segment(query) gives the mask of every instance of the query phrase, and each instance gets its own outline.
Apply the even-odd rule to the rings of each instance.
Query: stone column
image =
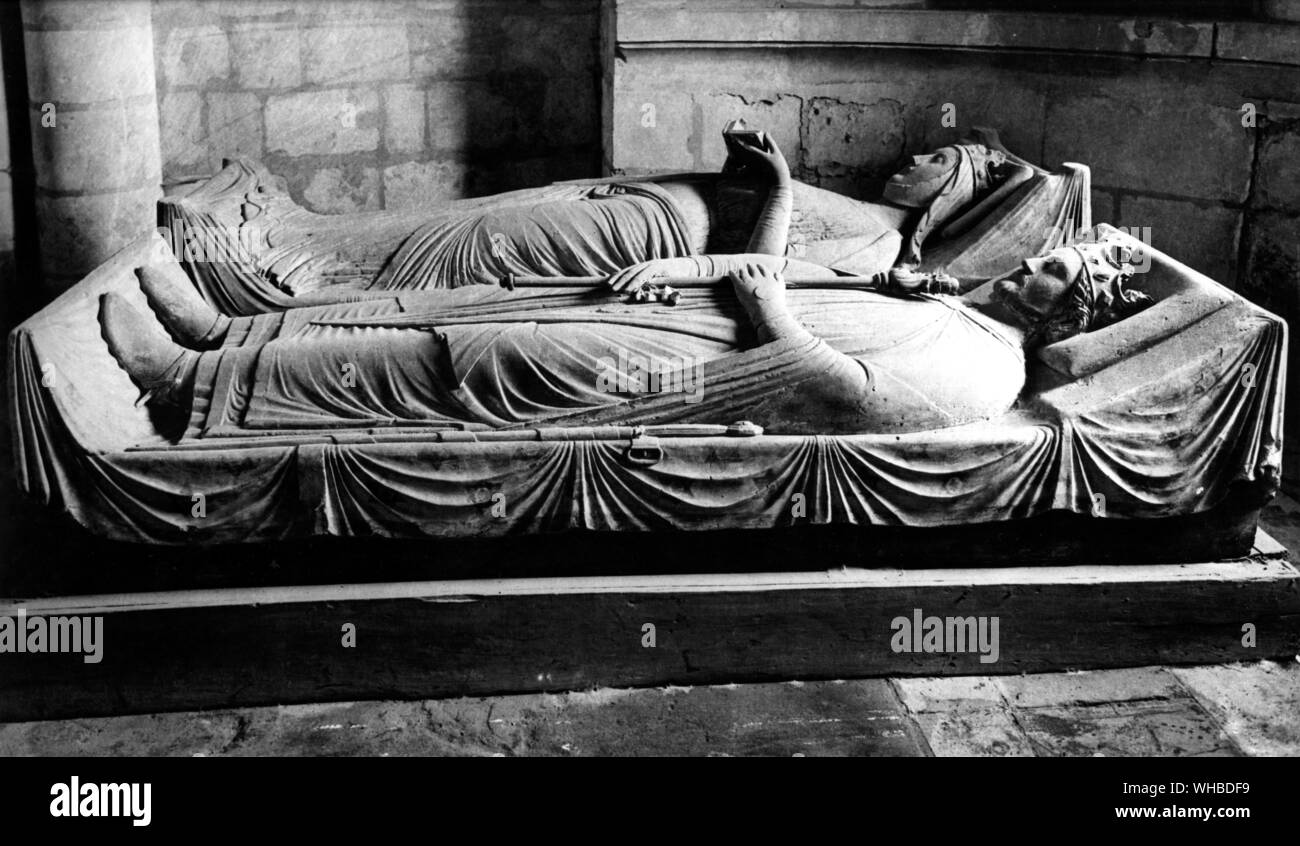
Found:
[[[161,195],[161,161],[150,4],[145,0],[24,0],[22,6],[35,177],[40,258],[47,293],[55,294],[70,286],[124,245],[156,225],[156,201]]]

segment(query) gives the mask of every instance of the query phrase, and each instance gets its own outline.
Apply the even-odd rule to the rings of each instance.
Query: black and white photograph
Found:
[[[154,781],[115,777],[107,761],[33,782],[33,818],[124,817],[143,829],[165,814],[164,783],[195,765],[156,759],[479,757],[1283,758],[1300,754],[1300,402],[1288,402],[1289,324],[1300,315],[1300,0],[4,0],[0,15],[0,318],[7,336],[0,473],[0,758],[157,760]],[[1211,821],[1220,832],[1265,813],[1261,784],[1238,765],[1164,761],[1158,778],[1125,780],[1110,769],[1086,816]]]

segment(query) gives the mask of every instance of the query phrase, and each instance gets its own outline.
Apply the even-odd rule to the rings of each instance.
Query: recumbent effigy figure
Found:
[[[1009,270],[1023,258],[1069,242],[1069,235],[1090,226],[1086,168],[1050,175],[1004,150],[991,130],[981,130],[982,143],[959,143],[920,157],[888,181],[880,201],[860,201],[793,180],[774,143],[759,132],[724,133],[731,154],[723,172],[561,184],[470,200],[449,201],[411,210],[343,215],[316,215],[298,207],[259,165],[237,160],[191,194],[164,202],[165,235],[207,301],[229,316],[385,296],[395,292],[496,283],[504,274],[606,276],[650,261],[701,254],[767,253],[810,261],[846,274],[868,276],[900,266],[947,270],[964,280],[983,280]],[[788,219],[786,231],[778,233],[769,222]]]
[[[785,289],[783,273],[811,279],[835,276],[821,265],[757,254],[704,256],[666,260],[642,271],[711,277],[723,272],[731,284],[692,292],[680,306],[628,303],[615,292],[511,291],[479,286],[225,320],[185,286],[184,278],[146,270],[140,277],[149,302],[178,345],[150,334],[150,321],[115,293],[104,297],[101,314],[106,340],[149,402],[193,405],[192,435],[217,434],[229,429],[270,430],[412,424],[469,424],[488,427],[749,420],[774,433],[915,432],[994,418],[1011,408],[1025,383],[1024,347],[1058,340],[1121,319],[1146,305],[1145,296],[1123,289],[1132,267],[1114,244],[1103,242],[1059,248],[962,297],[914,292]],[[610,390],[601,370],[627,353],[698,370],[698,394],[621,395]]]

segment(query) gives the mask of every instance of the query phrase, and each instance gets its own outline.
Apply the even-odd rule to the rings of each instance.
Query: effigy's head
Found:
[[[946,193],[961,192],[969,200],[991,187],[995,179],[993,170],[1005,161],[1005,155],[979,144],[960,144],[940,148],[930,153],[912,157],[912,162],[889,178],[881,196],[889,202],[912,208],[926,208]]]
[[[1084,332],[1103,328],[1141,311],[1153,303],[1145,293],[1125,288],[1136,268],[1130,247],[1108,238],[1095,241],[1057,248],[1041,256],[1025,260],[1017,271],[994,283],[993,300],[1015,311],[1034,330],[1040,343],[1051,344]]]
[[[921,262],[921,246],[925,239],[964,208],[987,194],[998,181],[997,169],[1007,161],[1004,154],[980,144],[959,144],[941,148],[927,155],[913,157],[913,163],[890,178],[881,196],[887,201],[904,207],[924,209],[906,245],[903,262],[913,264]]]

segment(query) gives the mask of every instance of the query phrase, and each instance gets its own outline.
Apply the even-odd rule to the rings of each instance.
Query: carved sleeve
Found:
[[[767,201],[755,227],[747,248],[746,252],[780,256],[786,254],[793,203],[793,188],[788,172],[779,175],[768,193]]]

